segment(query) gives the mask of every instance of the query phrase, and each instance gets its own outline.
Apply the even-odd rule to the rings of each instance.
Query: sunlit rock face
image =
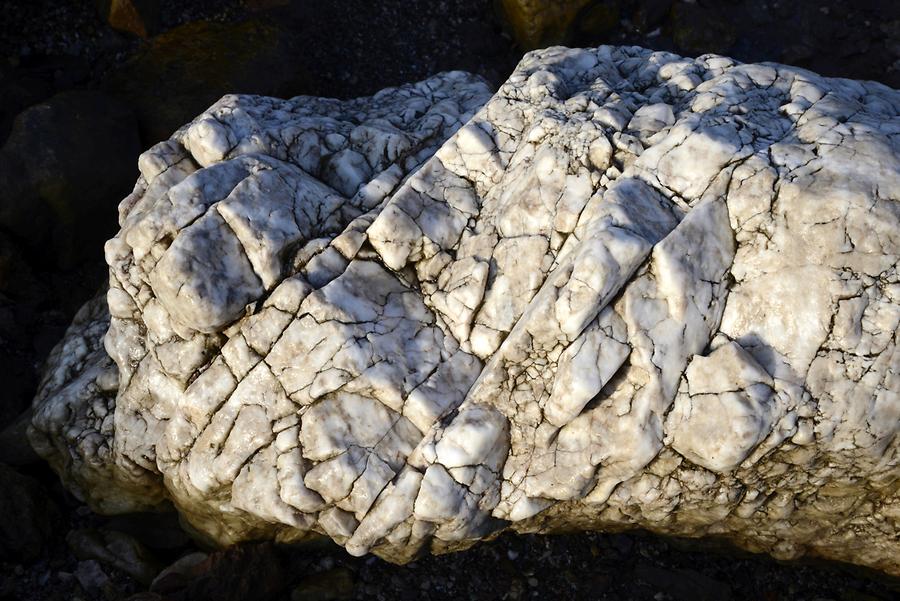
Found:
[[[493,98],[481,80],[456,72],[354,101],[229,96],[142,157],[137,188],[120,206],[120,233],[106,245],[110,292],[85,308],[53,355],[35,405],[32,442],[77,493],[105,512],[141,509],[171,500],[199,534],[221,544],[260,538],[294,541],[317,531],[357,554],[372,552],[394,561],[467,546],[506,527],[520,531],[644,528],[664,534],[723,537],[783,559],[811,553],[899,573],[900,287],[900,93],[877,83],[824,78],[780,64],[743,65],[717,55],[691,59],[635,48],[553,49],[529,53]]]

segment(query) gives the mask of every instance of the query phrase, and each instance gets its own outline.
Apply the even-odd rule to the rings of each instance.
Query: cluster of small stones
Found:
[[[478,78],[456,72],[352,101],[228,96],[141,158],[137,189],[120,204],[120,233],[106,244],[110,291],[86,306],[54,353],[36,401],[31,440],[75,492],[103,512],[145,509],[172,502],[198,535],[220,544],[262,538],[296,542],[313,532],[327,535],[355,555],[370,552],[400,563],[423,553],[460,549],[506,528],[522,531],[641,528],[683,536],[717,536],[784,559],[810,553],[900,573],[900,349],[900,93],[877,83],[832,79],[778,64],[746,65],[712,54],[694,60],[633,47],[553,48],[529,53],[494,97]]]

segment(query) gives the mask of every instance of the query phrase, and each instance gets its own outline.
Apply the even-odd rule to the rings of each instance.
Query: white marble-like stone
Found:
[[[810,553],[899,573],[900,374],[900,93],[875,83],[830,79],[779,64],[743,65],[716,55],[691,59],[635,48],[550,49],[529,53],[494,97],[475,77],[455,72],[353,101],[228,96],[141,158],[139,184],[120,206],[121,231],[105,248],[111,276],[107,300],[89,303],[52,356],[36,403],[32,441],[73,490],[106,512],[149,507],[171,497],[193,527],[222,544],[263,536],[289,541],[321,532],[356,554],[372,552],[395,561],[466,546],[503,528],[527,531],[634,526],[681,536],[715,535],[783,559]]]

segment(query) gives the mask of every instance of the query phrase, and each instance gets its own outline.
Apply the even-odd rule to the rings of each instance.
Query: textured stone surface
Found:
[[[120,206],[121,232],[106,245],[111,291],[85,308],[54,355],[35,405],[33,444],[80,494],[105,511],[144,508],[170,498],[198,532],[221,544],[263,536],[288,541],[323,532],[355,554],[372,552],[398,562],[422,552],[460,549],[507,526],[520,531],[641,528],[685,536],[718,536],[783,559],[811,553],[900,573],[898,470],[900,255],[900,93],[879,84],[826,78],[778,64],[742,65],[717,55],[691,59],[634,48],[603,47],[595,50],[550,49],[529,54],[490,102],[484,86],[459,72],[356,101],[227,97],[140,159],[142,179]]]

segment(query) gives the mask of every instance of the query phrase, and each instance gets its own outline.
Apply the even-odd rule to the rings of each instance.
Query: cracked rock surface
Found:
[[[79,496],[104,512],[146,509],[172,501],[198,534],[220,545],[262,537],[288,542],[323,533],[356,554],[372,552],[392,561],[463,548],[506,528],[527,532],[638,527],[678,536],[716,536],[787,560],[807,553],[900,573],[898,434],[900,427],[900,93],[877,83],[825,78],[778,64],[745,65],[713,54],[694,59],[629,46],[579,50],[552,48],[528,54],[494,97],[479,79],[456,72],[352,101],[228,96],[142,157],[136,190],[120,204],[120,233],[106,244],[111,289],[83,309],[51,358],[35,404],[31,442]]]

